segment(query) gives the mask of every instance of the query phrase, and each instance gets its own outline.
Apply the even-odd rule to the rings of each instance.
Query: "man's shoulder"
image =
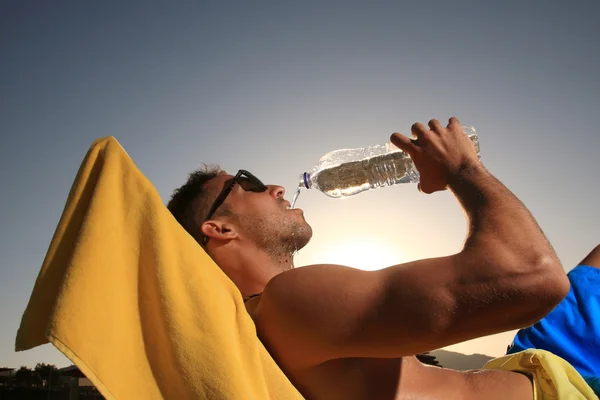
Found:
[[[335,264],[316,264],[297,268],[278,274],[269,281],[264,290],[256,309],[255,316],[260,322],[269,326],[275,325],[284,326],[285,330],[292,329],[299,331],[309,331],[314,328],[346,323],[349,316],[355,315],[358,310],[367,309],[372,305],[372,301],[379,293],[383,286],[382,276],[375,271],[367,271]]]
[[[347,335],[347,331],[356,324],[351,320],[361,314],[360,309],[367,308],[368,297],[360,295],[362,290],[367,291],[370,285],[368,276],[373,276],[370,272],[338,265],[320,264],[301,267],[281,273],[271,279],[251,312],[260,338],[270,351],[284,350],[277,356],[286,358],[291,364],[306,367],[318,364],[334,358],[331,353],[334,348],[333,343],[342,335]]]
[[[267,284],[261,297],[261,301],[271,301],[280,306],[289,306],[299,303],[303,303],[316,297],[325,298],[329,295],[335,295],[344,290],[344,284],[347,284],[363,282],[366,277],[372,273],[354,268],[335,264],[313,264],[288,270],[281,273],[272,278]]]
[[[272,285],[279,285],[305,283],[305,279],[314,279],[330,277],[341,274],[368,272],[350,267],[337,264],[313,264],[291,269],[280,273],[271,279],[267,286]]]

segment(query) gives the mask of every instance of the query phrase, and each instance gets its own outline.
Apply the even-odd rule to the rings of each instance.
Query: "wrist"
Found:
[[[479,160],[476,160],[471,162],[462,164],[456,172],[450,174],[448,186],[451,190],[465,183],[469,183],[473,184],[482,181],[487,180],[491,175]]]

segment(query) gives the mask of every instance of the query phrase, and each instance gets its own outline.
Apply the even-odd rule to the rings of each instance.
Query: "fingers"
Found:
[[[427,140],[428,135],[432,132],[439,134],[445,129],[437,119],[433,119],[428,122],[429,129],[425,127],[422,123],[415,123],[411,128],[413,134],[417,136],[418,144],[422,145],[424,140]]]
[[[422,123],[418,122],[411,126],[411,132],[418,137],[420,137],[425,134],[428,130]]]
[[[417,147],[412,140],[405,136],[399,133],[393,133],[390,138],[390,140],[395,146],[411,155],[416,151]]]
[[[413,135],[413,138],[411,138],[412,143],[416,145],[417,146],[422,147],[426,138],[426,135],[429,130],[421,123],[416,123],[411,126],[411,131]]]
[[[444,128],[440,122],[436,119],[431,119],[428,123],[429,130],[421,123],[416,123],[412,125],[411,130],[413,134],[417,137],[416,143],[422,146],[425,139],[425,142],[432,131],[438,134],[443,134],[446,128]],[[461,125],[457,117],[451,117],[448,123],[447,128],[451,130],[462,129]]]
[[[453,130],[463,130],[457,117],[450,117],[448,125],[445,129],[437,119],[433,119],[428,122],[428,127],[419,122],[416,123],[411,126],[412,138],[408,138],[405,136],[395,132],[390,138],[391,142],[399,148],[409,153],[426,148],[431,139],[433,141],[434,136],[441,135],[443,136],[447,131],[446,129]]]
[[[428,124],[431,130],[433,130],[439,132],[443,127],[439,121],[435,119],[431,119]]]
[[[461,125],[457,117],[451,117],[449,120],[448,127],[449,129],[461,127]]]

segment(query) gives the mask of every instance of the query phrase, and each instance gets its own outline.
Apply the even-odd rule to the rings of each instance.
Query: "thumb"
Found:
[[[390,141],[397,147],[402,150],[411,155],[417,150],[417,146],[407,137],[401,134],[396,132],[390,136]]]

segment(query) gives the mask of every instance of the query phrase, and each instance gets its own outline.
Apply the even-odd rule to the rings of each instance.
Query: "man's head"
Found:
[[[214,197],[210,190],[204,187],[205,183],[218,176],[226,175],[226,172],[215,166],[205,166],[204,169],[200,169],[191,173],[190,174],[185,184],[174,190],[167,207],[176,219],[192,237],[202,244],[202,233],[200,228],[203,220],[212,204]],[[229,213],[228,206],[224,204],[215,212],[214,216],[225,215]]]
[[[301,209],[288,209],[289,203],[284,198],[285,190],[280,186],[264,184],[247,171],[241,170],[233,177],[217,167],[206,167],[190,174],[187,182],[175,191],[168,205],[169,209],[180,223],[207,251],[211,256],[226,247],[231,251],[252,248],[263,252],[275,260],[291,259],[291,255],[306,245],[312,234],[311,227],[305,222]]]

